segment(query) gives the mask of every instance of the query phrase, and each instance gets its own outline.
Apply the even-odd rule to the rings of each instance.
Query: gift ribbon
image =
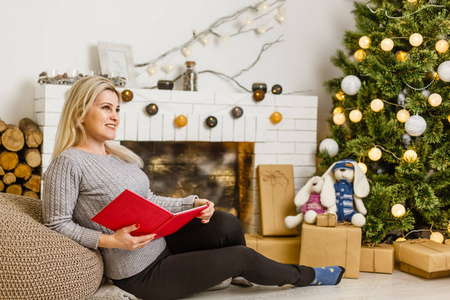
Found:
[[[385,248],[386,246],[386,244],[378,244],[370,243],[366,241],[363,241],[363,245],[365,245],[372,249],[376,247],[381,247]],[[372,268],[371,272],[377,273],[376,268],[376,259],[375,254],[376,256],[376,251],[371,251],[372,253]]]
[[[401,242],[399,245],[399,258],[403,257],[402,256],[402,248],[403,249],[405,245],[416,244],[429,249],[433,250],[442,254],[445,258],[445,270],[449,270],[450,268],[450,252],[447,252],[440,249],[442,245],[431,241],[426,239],[419,239],[417,240],[410,240],[405,242]],[[435,263],[435,266],[442,267],[441,263],[437,265],[433,259],[433,263]],[[438,271],[444,271],[442,270],[435,270]],[[414,266],[414,263],[410,265]],[[404,253],[406,251],[404,250],[403,250]],[[410,264],[409,262],[406,263]]]
[[[263,177],[263,181],[267,182],[269,180],[273,188],[274,187],[279,184],[280,186],[284,188],[285,194],[289,183],[289,179],[287,178],[285,174],[278,170],[272,172],[265,170],[260,173]],[[272,206],[273,204],[272,211],[275,212],[276,210],[276,206],[275,201],[272,201]],[[273,218],[273,228],[276,228],[276,225],[275,218]],[[274,191],[272,188],[272,198],[275,199]],[[285,196],[284,194],[283,199]]]

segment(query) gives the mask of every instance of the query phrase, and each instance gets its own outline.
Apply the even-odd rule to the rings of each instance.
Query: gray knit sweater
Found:
[[[44,182],[43,201],[43,214],[45,225],[88,248],[97,249],[100,233],[112,234],[112,231],[99,225],[91,220],[93,216],[126,189],[130,190],[173,212],[177,212],[194,207],[193,203],[196,196],[189,196],[185,198],[168,198],[154,195],[149,188],[149,181],[147,176],[137,165],[129,163],[111,154],[104,156],[90,153],[74,148],[69,148],[57,156],[51,163],[43,177]],[[135,275],[144,269],[156,259],[167,245],[163,237],[151,242],[141,249],[133,250],[99,248],[103,255],[105,266],[105,275],[112,279],[122,279]]]

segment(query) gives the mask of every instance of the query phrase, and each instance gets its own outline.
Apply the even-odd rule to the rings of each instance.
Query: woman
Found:
[[[105,274],[119,287],[143,299],[173,299],[187,296],[203,291],[232,277],[241,276],[254,283],[264,285],[278,285],[291,284],[297,286],[312,284],[338,284],[345,269],[339,267],[331,267],[316,269],[304,266],[277,263],[246,247],[240,223],[234,216],[221,212],[214,212],[214,204],[210,201],[193,196],[182,198],[168,198],[154,195],[149,188],[149,179],[142,170],[142,160],[135,154],[124,147],[113,142],[119,123],[119,94],[110,80],[99,76],[84,77],[76,82],[68,93],[59,124],[52,161],[44,176],[43,211],[45,225],[67,236],[84,246],[94,249],[99,248],[104,258]],[[198,217],[174,234],[164,238],[155,239],[155,234],[134,237],[130,233],[140,227],[137,223],[113,232],[91,221],[92,217],[125,189],[129,189],[171,211],[176,212],[202,205],[209,204]]]

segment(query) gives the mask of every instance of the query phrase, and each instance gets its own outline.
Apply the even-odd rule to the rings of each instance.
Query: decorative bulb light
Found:
[[[149,65],[146,70],[149,76],[151,76],[155,74],[155,73],[159,71],[159,68],[155,65]]]
[[[206,126],[210,127],[208,128],[213,128],[217,126],[218,122],[217,118],[213,116],[210,116],[206,118],[205,122]]]
[[[443,53],[447,52],[449,48],[449,44],[446,40],[442,39],[442,40],[437,41],[435,45],[435,48],[438,53]]]
[[[222,42],[226,44],[228,41],[230,35],[228,34],[224,34],[220,36],[220,38],[222,41]]]
[[[174,66],[170,64],[162,66],[162,70],[167,74],[174,70]]]
[[[362,170],[364,174],[366,174],[368,169],[367,168],[366,164],[365,164],[361,162],[358,163],[358,164],[361,169]]]
[[[393,49],[394,45],[394,44],[393,40],[389,38],[384,38],[386,39],[383,39],[380,45],[381,49],[385,51],[391,51]]]
[[[366,57],[366,52],[364,50],[361,49],[357,50],[354,54],[354,58],[359,62],[363,61]]]
[[[243,113],[244,113],[242,108],[238,106],[237,106],[233,108],[231,112],[233,117],[237,119],[238,118],[242,117]]]
[[[177,126],[181,128],[182,127],[186,126],[188,121],[187,117],[183,115],[180,115],[176,117],[175,122]]]
[[[344,124],[346,119],[344,114],[342,113],[338,113],[333,116],[333,122],[338,125],[340,125]]]
[[[381,150],[376,147],[375,147],[371,149],[368,154],[369,158],[373,161],[377,161],[381,158],[382,154]]]
[[[439,106],[442,102],[442,98],[439,94],[435,93],[433,93],[428,97],[428,101],[430,105],[434,107]]]
[[[270,119],[272,122],[272,123],[276,124],[280,122],[281,122],[282,118],[282,114],[278,112],[274,112],[271,116]]]
[[[379,112],[380,111],[384,108],[384,104],[382,100],[378,99],[373,99],[375,100],[372,100],[370,105],[372,110],[375,112]]]
[[[272,94],[280,94],[282,93],[282,89],[281,85],[277,84],[273,85],[271,90],[272,92]]]
[[[362,112],[357,109],[353,110],[352,110],[349,115],[350,120],[355,123],[360,122],[362,118]]]
[[[396,116],[398,121],[402,123],[405,123],[408,119],[410,117],[410,113],[405,109],[401,109],[403,110],[398,111]]]
[[[209,36],[205,34],[206,35],[204,35],[200,38],[200,42],[204,45],[206,45],[209,41]]]
[[[404,152],[403,158],[404,160],[409,163],[412,163],[416,161],[418,156],[417,157],[417,153],[413,150],[408,150]]]
[[[369,48],[371,43],[371,39],[370,38],[366,36],[362,36],[359,40],[359,46],[363,49],[367,49]]]
[[[335,95],[338,100],[343,101],[345,98],[345,93],[342,91],[338,91],[340,92],[336,93],[336,95]]]
[[[418,1],[416,0],[406,0],[410,3],[415,3]]]
[[[338,113],[343,113],[344,111],[345,110],[341,107],[336,107],[333,111],[333,115],[337,114]]]
[[[422,35],[418,33],[415,33],[410,36],[409,41],[411,45],[416,47],[421,45],[423,41],[423,39]]]
[[[449,123],[450,123],[450,116],[449,114],[447,118]]]
[[[395,242],[400,242],[405,241],[407,240],[403,237],[400,237],[396,239]]]
[[[123,101],[128,102],[132,100],[134,96],[132,92],[132,91],[125,89],[127,90],[123,90],[121,94],[121,97]]]
[[[181,52],[183,56],[187,58],[191,56],[191,48],[189,47],[185,47],[181,49]]]
[[[408,55],[407,53],[403,51],[399,51],[396,56],[397,61],[402,62],[404,62],[408,60]]]
[[[439,232],[432,232],[432,234],[430,236],[430,240],[438,243],[442,244],[444,240],[444,236]]]
[[[154,103],[153,103],[146,105],[146,112],[151,116],[155,115],[157,114],[159,110],[158,106]]]
[[[278,14],[275,15],[275,17],[276,21],[280,23],[280,24],[284,22],[285,20],[285,18],[283,14],[278,13]]]
[[[404,206],[401,204],[394,204],[391,209],[391,213],[392,213],[394,217],[400,218],[401,217],[405,214],[406,210]]]
[[[265,97],[265,92],[262,90],[259,89],[253,92],[253,96],[254,100],[258,101],[258,102],[263,100]]]

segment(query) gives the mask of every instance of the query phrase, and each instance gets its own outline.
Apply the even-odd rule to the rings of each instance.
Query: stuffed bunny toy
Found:
[[[354,225],[360,227],[365,224],[365,215],[367,211],[363,203],[362,198],[366,197],[370,191],[370,187],[367,179],[364,173],[356,162],[356,161],[350,159],[346,159],[333,163],[324,174],[324,189],[330,190],[333,185],[335,193],[335,207],[330,208],[331,211],[336,211],[338,221],[345,221],[350,222]],[[334,197],[330,195],[324,195],[322,192],[322,197],[326,197],[330,200]]]
[[[328,203],[323,203],[321,196],[322,190],[324,183],[324,178],[317,176],[313,176],[301,189],[296,195],[294,202],[299,212],[296,216],[287,216],[284,221],[285,221],[285,225],[289,228],[293,228],[299,225],[303,220],[307,223],[312,224],[316,222],[316,218],[318,214],[322,214],[326,211],[328,206],[332,206],[336,204],[334,199]]]

